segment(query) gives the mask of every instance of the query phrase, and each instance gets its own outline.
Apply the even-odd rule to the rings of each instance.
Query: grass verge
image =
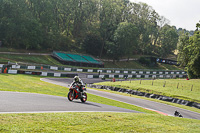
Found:
[[[123,88],[137,90],[143,92],[167,96],[181,99],[200,103],[200,87],[199,89],[200,84],[199,79],[193,80],[178,79],[167,79],[163,80],[141,80],[117,82],[107,82],[97,83],[95,84],[100,85],[113,86]]]
[[[192,133],[196,133],[200,131],[200,121],[198,120],[180,118],[172,117],[167,117],[160,115],[146,114],[124,113],[110,113],[53,113],[29,114],[3,114],[5,115],[0,114],[0,132],[107,132],[141,132],[145,133],[150,132],[168,132],[172,133],[176,132],[185,133],[191,132]]]

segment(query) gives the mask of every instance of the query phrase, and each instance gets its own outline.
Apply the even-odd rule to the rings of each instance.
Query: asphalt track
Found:
[[[89,93],[100,96],[116,100],[126,103],[127,103],[141,107],[147,109],[155,111],[164,115],[173,116],[176,110],[181,113],[181,115],[185,118],[195,119],[199,119],[200,121],[200,114],[198,113],[183,109],[169,105],[152,101],[136,98],[132,97],[124,96],[116,94],[99,91],[90,89],[87,89],[87,93]],[[68,78],[53,78],[47,79],[48,78],[44,79],[40,79],[46,82],[48,82],[59,85],[67,87],[69,87],[69,85],[72,81],[72,79]],[[89,83],[102,82],[102,80],[100,79],[92,79],[82,78],[82,79],[85,83]]]
[[[65,97],[54,96],[48,95],[31,93],[15,92],[0,91],[0,113],[33,113],[52,112],[122,112],[139,113],[139,112],[131,110],[116,107],[97,103],[89,102],[83,103],[79,100],[74,100],[76,101],[71,102]]]

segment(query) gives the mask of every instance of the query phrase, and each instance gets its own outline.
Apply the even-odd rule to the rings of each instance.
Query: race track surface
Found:
[[[32,113],[51,112],[124,112],[139,113],[139,112],[131,110],[116,107],[107,105],[90,102],[83,103],[79,100],[75,100],[71,102],[65,97],[53,96],[40,94],[30,93],[16,92],[12,92],[0,91],[0,113]]]
[[[132,97],[124,96],[116,94],[99,91],[90,89],[87,89],[87,93],[89,93],[100,96],[112,99],[123,102],[138,106],[144,108],[152,110],[160,113],[166,115],[173,116],[176,110],[182,114],[184,118],[199,119],[200,121],[200,114],[195,112],[190,111],[176,107],[165,104],[152,101]],[[44,79],[40,79],[42,80],[46,82],[47,82],[63,86],[68,87],[69,87],[69,85],[72,81],[72,79],[68,78],[49,78],[51,79],[46,78]],[[89,83],[102,82],[102,80],[100,79],[92,79],[82,78],[83,82],[85,83]]]

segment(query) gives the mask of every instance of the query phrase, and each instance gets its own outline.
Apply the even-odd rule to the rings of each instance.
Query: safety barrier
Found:
[[[103,69],[88,69],[78,68],[74,68],[59,66],[38,65],[37,65],[11,65],[11,68],[19,70],[19,69],[34,70],[41,70],[46,71],[51,70],[56,71],[73,72],[81,72],[92,73],[87,75],[87,78],[126,78],[185,78],[187,77],[187,73],[184,71],[172,71],[154,70],[133,70],[135,69],[130,70],[126,70],[110,69],[109,70]],[[4,64],[0,64],[0,68],[2,68]],[[49,75],[53,75],[51,74],[46,74]],[[12,70],[11,72],[13,73]],[[45,75],[44,73],[43,75]],[[58,73],[57,75],[59,75]]]
[[[87,78],[148,78],[146,79],[151,78],[157,78],[161,79],[172,78],[186,78],[187,76],[186,74],[182,75],[184,74],[179,75],[181,74],[172,74],[158,75],[160,74],[154,75],[142,75],[138,74],[130,75],[114,75],[110,74],[112,75],[87,75]]]
[[[31,70],[39,68],[36,66],[26,66],[28,67],[24,66],[16,65],[12,65],[12,68],[16,68],[14,69],[8,69],[6,72],[6,73],[11,74],[24,74],[33,75],[46,76],[61,77],[73,77],[78,75],[76,74],[70,74],[55,72],[45,72],[33,71]],[[4,65],[5,64],[0,64],[0,71],[1,73],[2,71],[1,67],[2,69]],[[28,69],[26,70],[15,70],[17,69]]]
[[[25,66],[21,65],[12,65],[12,68],[15,69],[23,69],[36,70],[34,69],[40,70],[44,70],[42,69],[49,70],[56,70],[67,71],[82,72],[99,73],[99,74],[103,73],[107,73],[111,74],[112,73],[120,75],[121,74],[134,75],[132,74],[149,75],[159,75],[157,74],[161,75],[165,75],[170,74],[172,75],[177,74],[175,75],[184,74],[182,75],[188,74],[184,71],[177,70],[173,71],[157,70],[133,70],[135,69],[131,70],[119,70],[111,69],[113,70],[99,69],[88,69],[78,68],[74,68],[58,66],[52,66],[42,65],[38,66],[28,65]],[[0,64],[0,68],[1,66],[3,64]]]
[[[73,77],[78,75],[76,74],[68,74],[64,73],[50,72],[45,72],[31,71],[16,70],[11,70],[13,71],[9,70],[8,73],[11,74],[21,74],[36,75],[42,76],[55,77],[69,77],[73,78]]]

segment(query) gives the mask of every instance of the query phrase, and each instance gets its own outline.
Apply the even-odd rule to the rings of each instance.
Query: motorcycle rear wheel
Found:
[[[83,96],[81,99],[81,100],[83,103],[87,101],[87,95],[84,91]]]
[[[69,101],[73,101],[74,98],[73,93],[71,90],[68,94],[68,99]]]

